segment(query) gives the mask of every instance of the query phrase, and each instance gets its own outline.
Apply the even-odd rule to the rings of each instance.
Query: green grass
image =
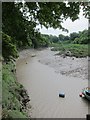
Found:
[[[60,51],[59,54],[64,54],[66,50],[67,51],[71,51],[72,55],[72,56],[79,57],[84,57],[88,56],[88,45],[84,44],[86,45],[76,44],[69,44],[71,43],[65,44],[66,43],[62,44],[58,43],[60,44],[53,44],[50,46],[55,47],[50,50],[55,51]]]
[[[9,118],[7,117],[12,118],[24,118],[26,117],[27,119],[27,113],[21,108],[23,107],[23,103],[21,103],[20,99],[23,99],[21,95],[20,96],[20,91],[22,87],[24,89],[22,85],[17,82],[16,79],[15,74],[12,72],[10,71],[15,68],[14,67],[14,66],[10,61],[9,64],[3,64],[2,73],[2,103],[3,113],[2,111],[3,115],[3,118]],[[22,109],[22,112],[21,110]]]

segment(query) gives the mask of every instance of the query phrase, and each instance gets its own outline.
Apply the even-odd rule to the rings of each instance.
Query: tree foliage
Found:
[[[62,20],[67,20],[65,19],[69,18],[73,21],[79,18],[78,17],[80,11],[80,7],[83,6],[83,10],[86,17],[88,17],[89,12],[89,8],[90,8],[88,5],[89,4],[85,4],[81,2],[67,2],[69,3],[63,2],[40,2],[36,3],[38,2],[35,3],[35,2],[31,4],[30,2],[26,2],[26,6],[30,9],[26,12],[28,12],[29,10],[30,14],[28,17],[35,22],[35,20],[37,24],[39,22],[40,24],[45,26],[46,28],[51,27],[55,28],[59,28],[63,30],[65,30],[61,24],[64,21]]]
[[[5,4],[5,1],[2,5],[2,14],[3,14],[2,18],[3,24],[2,26],[3,32],[7,34],[13,38],[14,38],[13,40],[13,44],[15,44],[19,47],[27,44],[27,35],[26,28],[27,24],[26,26],[26,21],[23,17],[22,14],[17,6],[12,2],[8,3],[7,1]]]
[[[70,40],[74,41],[74,39],[79,37],[79,34],[75,32],[74,32],[70,34]]]
[[[75,38],[73,42],[73,43],[84,44],[88,44],[88,39],[89,41],[88,34],[89,30],[85,30],[83,31],[78,33],[78,37]]]
[[[80,8],[82,5],[85,17],[88,17],[89,15],[89,8],[90,8],[87,3],[79,2],[35,2],[29,3],[31,2],[25,2],[24,4],[21,2],[3,2],[2,5],[2,27],[3,33],[7,34],[8,35],[12,38],[11,40],[13,45],[17,47],[15,48],[19,48],[23,46],[31,46],[31,45],[35,48],[42,45],[42,46],[46,46],[48,45],[47,38],[41,36],[39,30],[36,29],[36,26],[40,24],[42,28],[42,25],[46,27],[47,28],[52,27],[56,29],[57,28],[61,29],[65,31],[67,31],[62,25],[63,20],[65,20],[68,18],[69,18],[73,21],[77,19],[80,12]],[[4,45],[3,48],[4,49],[6,49]],[[59,40],[54,40],[57,41]]]
[[[58,37],[54,35],[55,36],[51,35],[50,36],[50,42],[56,43],[60,40],[59,39]]]
[[[65,41],[70,39],[70,37],[69,36],[65,36],[61,34],[59,36],[59,40],[61,41]]]
[[[12,44],[12,40],[11,37],[3,33],[2,34],[3,42],[2,46],[3,50],[2,49],[2,54],[5,60],[9,60],[11,56],[15,58],[19,57],[18,56],[17,49],[16,51],[16,46]]]

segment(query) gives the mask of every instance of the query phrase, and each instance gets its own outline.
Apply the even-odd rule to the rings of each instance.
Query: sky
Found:
[[[66,35],[70,35],[70,33],[75,32],[82,31],[86,29],[88,29],[88,20],[83,16],[82,9],[79,16],[79,19],[78,19],[73,22],[68,18],[67,20],[62,23],[62,26],[70,31],[67,33],[68,32],[63,32],[62,30],[50,28],[46,29],[44,26],[41,30],[40,26],[37,26],[37,28],[39,28],[41,33],[43,34],[54,35],[58,36],[60,34]]]

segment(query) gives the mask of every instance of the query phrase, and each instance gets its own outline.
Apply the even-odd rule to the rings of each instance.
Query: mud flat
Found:
[[[40,53],[40,57],[39,62],[46,65],[50,65],[49,66],[54,68],[56,73],[59,73],[66,76],[70,76],[74,77],[81,78],[84,80],[88,80],[88,57],[83,58],[69,57],[68,56],[65,58],[63,58],[62,54],[61,56],[59,55],[55,55],[59,52],[56,52],[50,51],[50,47],[49,50],[47,49],[43,51]]]

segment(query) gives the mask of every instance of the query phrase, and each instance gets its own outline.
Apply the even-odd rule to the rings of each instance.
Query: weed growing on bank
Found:
[[[15,65],[11,62],[7,63],[4,63],[2,67],[2,111],[3,109],[2,114],[2,118],[26,118],[28,117],[27,112],[27,104],[30,100],[29,101],[29,96],[27,95],[27,91],[25,90],[23,86],[16,81],[15,70]]]
[[[59,54],[58,55],[64,54],[66,51],[70,51],[71,52],[71,56],[78,57],[84,57],[88,56],[88,45],[86,44],[81,45],[83,44],[62,44],[58,43],[60,44],[53,44],[50,46],[54,47],[50,50],[55,51],[59,51]]]

